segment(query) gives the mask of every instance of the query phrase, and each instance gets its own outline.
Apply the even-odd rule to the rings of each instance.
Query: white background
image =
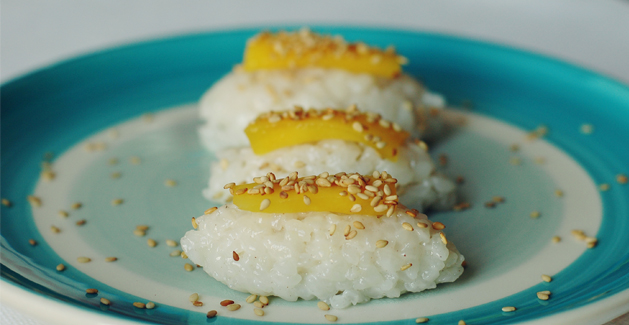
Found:
[[[629,85],[629,0],[478,0],[474,1],[434,0],[344,0],[294,1],[284,0],[258,1],[230,0],[226,1],[164,0],[1,0],[0,81],[5,82],[27,72],[64,59],[105,48],[153,38],[187,33],[247,26],[279,24],[323,24],[385,26],[436,32],[455,35],[502,44],[558,58],[604,74]],[[0,324],[43,324],[5,306],[0,306]]]

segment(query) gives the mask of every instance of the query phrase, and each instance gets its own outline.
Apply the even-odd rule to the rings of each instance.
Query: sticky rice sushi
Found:
[[[305,29],[298,32],[260,33],[248,41],[243,62],[211,87],[200,99],[200,115],[205,124],[200,128],[200,138],[207,148],[214,151],[226,148],[242,147],[248,144],[247,139],[242,132],[249,122],[262,113],[281,110],[297,105],[307,108],[344,107],[355,104],[368,112],[378,113],[384,118],[396,123],[415,136],[429,137],[442,132],[443,123],[438,116],[445,103],[441,96],[429,92],[414,78],[402,72],[401,66],[408,60],[398,55],[392,47],[383,50],[360,43],[348,43],[343,38],[316,34]]]
[[[233,289],[258,295],[277,296],[289,301],[317,299],[327,302],[334,308],[342,308],[382,297],[396,298],[406,292],[417,292],[435,288],[437,284],[456,280],[462,274],[464,257],[446,237],[443,224],[429,221],[426,216],[399,204],[394,185],[398,180],[383,172],[368,176],[342,173],[332,175],[328,173],[301,178],[294,172],[284,179],[276,179],[272,173],[254,179],[254,183],[239,185],[232,183],[225,186],[234,196],[233,204],[210,209],[204,215],[192,220],[196,230],[188,231],[181,240],[182,249],[193,263],[200,264],[209,275]]]
[[[272,172],[279,177],[285,177],[290,171],[295,170],[302,174],[319,174],[325,171],[336,173],[349,170],[363,174],[370,174],[376,170],[386,170],[393,174],[398,175],[400,180],[397,184],[402,203],[422,211],[427,208],[448,209],[454,205],[456,197],[456,186],[451,180],[437,172],[424,142],[412,139],[409,134],[398,125],[389,121],[374,113],[361,113],[354,105],[345,110],[326,109],[322,110],[304,110],[299,107],[288,111],[264,113],[254,120],[245,130],[252,147],[226,149],[218,152],[219,161],[212,164],[208,188],[202,193],[210,200],[222,203],[229,201],[232,196],[224,192],[223,185],[231,181],[242,183],[261,173]]]

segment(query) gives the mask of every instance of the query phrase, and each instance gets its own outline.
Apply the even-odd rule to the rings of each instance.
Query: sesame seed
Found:
[[[446,237],[444,233],[440,232],[439,234],[441,238],[442,243],[447,245],[448,242]]]
[[[131,164],[138,165],[141,163],[141,159],[139,157],[135,156],[131,157],[130,156],[130,160]]]
[[[543,274],[541,277],[544,282],[551,282],[552,280],[552,278],[550,276]]]
[[[135,302],[134,301],[133,306],[137,308],[143,309],[147,306],[144,303],[140,302]]]
[[[376,143],[376,148],[381,149],[383,149],[387,144],[387,143],[383,141],[380,141]]]
[[[380,119],[378,122],[381,127],[385,128],[389,128],[390,126],[390,122],[384,119]]]
[[[189,272],[192,271],[193,271],[194,268],[192,264],[187,263],[184,265],[184,269]]]
[[[122,174],[119,172],[114,172],[109,176],[113,179],[117,179],[121,178]]]
[[[394,212],[396,208],[396,205],[393,205],[389,207],[386,214],[387,217],[391,217]]]
[[[150,239],[150,237],[147,241],[147,245],[150,247],[154,247],[158,244],[157,243],[154,239]]]
[[[269,300],[267,296],[260,296],[259,300],[262,304],[267,305],[269,304]]]
[[[495,196],[492,198],[492,202],[493,201],[497,203],[501,203],[505,202],[505,198],[501,196]]]
[[[344,236],[346,236],[350,233],[351,229],[351,227],[352,226],[348,225],[344,228]]]
[[[59,216],[62,217],[66,218],[69,217],[69,213],[63,210],[60,210],[58,213]]]
[[[429,321],[429,319],[425,317],[422,317],[418,318],[414,321],[417,323],[425,323]]]
[[[181,255],[182,259],[187,259],[188,257],[186,253],[185,252],[181,252]]]
[[[263,305],[260,301],[256,301],[252,304],[256,307],[259,308],[264,308],[264,303]]]
[[[351,194],[356,194],[361,192],[361,190],[360,186],[351,184],[353,185],[349,185],[347,189],[347,192]]]
[[[383,204],[379,204],[378,206],[374,207],[374,211],[379,212],[383,212],[387,210],[388,208],[388,206]]]
[[[79,263],[86,263],[91,262],[91,259],[87,257],[78,257],[77,260]]]
[[[376,187],[371,185],[367,185],[366,187],[365,185],[365,189],[371,191],[375,193],[379,191],[380,190]]]
[[[443,223],[439,222],[434,222],[432,225],[433,229],[437,230],[441,230],[445,229],[445,225]]]
[[[629,180],[629,179],[626,175],[622,174],[618,174],[616,177],[616,181],[620,184],[627,184]]]
[[[53,225],[53,226],[50,227],[51,231],[54,233],[59,233],[62,231],[59,228]]]
[[[83,219],[78,221],[75,223],[78,227],[79,226],[85,225],[86,221],[87,220]]]
[[[182,252],[181,250],[175,250],[173,251],[168,255],[172,257],[180,256]]]
[[[370,197],[364,193],[356,193],[355,195],[363,200],[368,200]]]
[[[516,157],[511,157],[509,161],[511,163],[509,164],[516,165],[521,165],[522,162],[520,158]]]
[[[248,188],[241,188],[237,190],[233,193],[236,195],[241,195],[247,192],[248,190]]]
[[[93,288],[88,288],[90,289],[86,289],[86,293],[89,294],[97,294],[98,292],[98,290]]]
[[[193,217],[192,216],[191,222],[194,229],[197,229],[198,227],[198,225],[195,218]]]
[[[253,294],[251,295],[246,298],[246,302],[248,303],[252,303],[257,299],[257,295]]]
[[[512,306],[506,306],[508,307],[503,307],[502,310],[504,312],[512,312],[516,310],[516,308]]]
[[[36,246],[38,244],[37,241],[36,241],[33,239],[29,239],[28,241],[31,246]]]
[[[308,196],[304,195],[303,198],[304,204],[309,205],[310,205],[311,201],[311,200]]]
[[[317,304],[318,308],[324,311],[330,310],[330,308],[328,304],[323,301],[319,301]]]
[[[137,224],[136,229],[141,231],[145,231],[149,229],[149,226],[147,225],[138,225]]]
[[[553,236],[552,238],[552,242],[555,243],[559,243],[561,241],[561,237],[557,236]]]
[[[239,309],[240,309],[241,305],[237,304],[231,304],[225,307],[230,311],[235,311]]]
[[[265,199],[261,202],[260,206],[260,209],[258,210],[262,211],[269,207],[271,202],[269,199]]]
[[[496,205],[496,203],[492,201],[489,201],[484,204],[486,206],[484,207],[490,208],[494,208]]]
[[[428,228],[428,225],[426,223],[418,222],[417,225],[419,228]]]
[[[606,183],[604,183],[599,185],[599,190],[602,191],[608,191],[610,187],[610,185]]]
[[[351,230],[347,236],[346,235],[346,240],[350,240],[354,238],[355,236],[356,238],[357,232],[356,230]]]
[[[171,179],[167,179],[166,181],[165,179],[164,185],[168,187],[173,187],[177,185],[177,181]]]
[[[65,265],[63,264],[59,264],[56,266],[56,270],[61,272],[62,271],[66,270],[65,269]]]
[[[408,263],[410,264],[407,264],[401,267],[400,270],[403,271],[404,271],[410,268],[411,266],[412,268],[412,263]]]
[[[235,303],[234,302],[233,300],[224,300],[220,302],[220,305],[223,306],[227,306]]]
[[[350,212],[354,213],[357,213],[361,211],[362,207],[360,204],[355,204],[351,207]]]
[[[358,229],[365,229],[365,228],[364,224],[359,221],[354,221],[353,224],[354,227]]]
[[[116,206],[121,204],[125,201],[122,199],[115,199],[111,201],[111,204],[114,206]]]
[[[146,234],[146,232],[138,229],[135,229],[133,232],[133,234],[139,237],[145,236]]]
[[[557,189],[556,191],[555,189],[555,196],[559,197],[563,197],[564,194],[562,190]]]
[[[339,195],[342,196],[347,196],[348,194],[348,192],[346,191],[343,191],[339,192]]]
[[[108,161],[108,164],[111,165],[117,165],[119,162],[118,158],[112,157],[114,158],[110,158]]]
[[[217,311],[216,310],[212,310],[207,313],[207,318],[211,318],[216,317],[217,313]]]
[[[175,247],[179,244],[175,241],[170,239],[167,239],[166,242],[167,246],[174,247]]]
[[[113,262],[118,260],[118,258],[116,257],[106,257],[105,260],[107,262]]]
[[[414,230],[411,224],[410,224],[406,222],[405,221],[402,225],[402,226],[405,230],[412,231]]]
[[[327,319],[325,320],[327,320],[331,322],[336,322],[338,319],[338,317],[333,315],[327,314],[323,316]]]
[[[538,211],[533,211],[530,213],[530,217],[532,218],[536,218],[540,217],[540,212]]]
[[[199,301],[196,301],[192,302],[193,306],[198,307],[200,307],[204,305],[203,302]]]
[[[356,121],[352,123],[352,128],[357,132],[362,132],[364,131],[364,127],[363,126],[360,122]]]
[[[145,305],[146,309],[154,309],[156,307],[155,303],[151,302],[147,302],[149,303],[145,303],[147,304]]]
[[[106,298],[100,298],[100,303],[104,305],[109,305],[111,304],[110,300],[109,300]]]
[[[336,224],[332,224],[329,229],[329,235],[331,236],[335,233],[336,229]]]
[[[376,247],[381,248],[386,247],[388,245],[388,241],[386,240],[378,240],[376,243]]]
[[[593,133],[594,129],[593,125],[589,124],[582,124],[580,128],[581,133],[585,134],[589,134],[588,135]]]
[[[547,300],[549,299],[549,295],[542,292],[538,292],[537,295],[538,299],[543,300]]]
[[[232,253],[232,256],[235,261],[239,261],[239,256],[234,250]]]
[[[586,235],[585,234],[582,230],[575,230],[577,229],[573,230],[572,229],[571,233],[576,239],[580,240],[584,240],[586,239]]]
[[[83,206],[82,203],[78,202],[74,203],[71,206],[71,208],[76,210],[79,209]]]
[[[40,198],[35,196],[30,195],[26,197],[28,201],[33,207],[41,207],[42,203],[41,199]]]
[[[265,314],[265,312],[263,310],[258,308],[254,308],[254,313],[258,316],[264,316]]]
[[[210,208],[204,211],[204,215],[206,215],[210,214],[214,212],[218,209],[217,207],[213,207],[211,208]]]
[[[466,325],[466,322],[464,320],[460,320],[458,323],[458,325]]]
[[[586,247],[589,248],[594,248],[597,244],[598,243],[597,239],[594,238],[594,240],[589,242],[586,242]]]

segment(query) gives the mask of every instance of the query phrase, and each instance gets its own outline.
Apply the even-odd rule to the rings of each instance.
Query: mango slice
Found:
[[[400,75],[402,65],[407,63],[407,59],[396,54],[395,50],[392,46],[384,50],[368,46],[363,43],[348,43],[341,36],[334,37],[312,33],[307,29],[303,29],[297,32],[283,32],[274,33],[264,32],[255,36],[248,41],[244,56],[243,67],[247,72],[262,69],[281,69],[310,67],[335,68],[357,73],[366,73],[389,78]]]
[[[255,154],[261,155],[283,147],[314,142],[327,139],[336,139],[359,142],[374,148],[382,157],[393,161],[397,161],[399,149],[411,135],[407,132],[401,129],[399,125],[383,119],[378,114],[370,113],[362,113],[357,110],[356,106],[352,106],[344,111],[331,109],[321,110],[311,109],[305,112],[302,107],[297,107],[293,110],[281,112],[270,112],[262,114],[253,122],[248,125],[245,131]]]
[[[265,176],[254,178],[254,183],[239,185],[232,183],[225,186],[233,196],[233,203],[240,209],[254,212],[271,213],[292,213],[313,211],[380,216],[386,215],[391,216],[399,203],[396,190],[397,179],[392,177],[385,172],[375,172],[369,176],[341,173],[334,175],[323,173],[317,176],[311,176],[299,178],[297,172],[293,172],[286,178],[276,179],[273,173],[269,173]]]

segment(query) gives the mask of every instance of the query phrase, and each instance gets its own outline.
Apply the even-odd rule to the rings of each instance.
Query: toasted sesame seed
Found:
[[[492,202],[493,201],[497,203],[501,203],[505,202],[505,198],[501,196],[495,196],[492,198]]]
[[[415,230],[414,229],[411,224],[410,224],[406,222],[404,222],[403,224],[402,222],[402,227],[406,230],[411,231]]]
[[[592,248],[596,247],[597,243],[598,243],[597,239],[594,238],[594,240],[589,242],[586,242],[586,247],[588,248]]]
[[[225,307],[230,311],[235,311],[239,309],[240,309],[241,305],[237,304],[231,304]]]
[[[86,263],[91,262],[91,259],[87,257],[78,257],[77,260],[79,263]]]
[[[147,306],[144,303],[140,302],[135,302],[134,301],[133,306],[137,308],[143,309]]]
[[[354,238],[355,236],[356,238],[357,232],[356,230],[351,230],[347,236],[346,235],[346,240],[350,240]]]
[[[558,189],[554,191],[555,195],[555,196],[559,197],[563,197],[564,194],[562,190]]]
[[[184,265],[184,269],[189,272],[192,271],[193,271],[194,267],[192,264],[187,263]]]
[[[350,210],[350,212],[355,213],[357,213],[361,211],[362,210],[362,206],[359,204],[354,204]]]
[[[379,204],[378,206],[374,207],[374,211],[379,212],[383,212],[387,210],[388,208],[388,206],[383,204]]]
[[[116,206],[121,204],[125,201],[122,199],[115,199],[111,201],[111,204],[114,206]]]
[[[114,157],[113,157],[109,159],[108,162],[109,165],[117,165],[119,163],[119,159]]]
[[[386,247],[388,245],[388,241],[386,240],[378,240],[376,243],[376,247],[381,248]]]
[[[167,239],[166,242],[167,246],[174,247],[175,247],[179,244],[175,241],[170,239]]]
[[[113,262],[118,260],[118,258],[116,257],[106,257],[105,260],[105,262]]]
[[[363,126],[360,122],[356,121],[352,123],[352,128],[357,132],[362,132],[364,131],[364,127]]]
[[[139,237],[145,236],[146,234],[146,232],[142,230],[136,229],[133,232],[133,234]]]
[[[267,296],[260,296],[259,300],[262,304],[267,305],[269,304],[269,300]]]
[[[538,293],[547,294],[545,295],[550,295],[551,293],[551,291],[546,290],[538,292]]]
[[[354,228],[360,229],[362,229],[360,230],[365,229],[365,228],[364,224],[359,221],[354,221],[353,224]]]
[[[608,191],[610,187],[610,185],[606,183],[604,183],[599,185],[599,190],[602,191]]]
[[[182,259],[187,259],[188,257],[186,253],[185,252],[181,252],[181,255]]]
[[[50,227],[51,231],[54,233],[59,233],[62,231],[59,228],[53,225],[53,226]]]
[[[414,321],[417,323],[425,323],[429,321],[429,319],[425,317],[422,317],[418,318]]]
[[[192,216],[191,222],[194,229],[197,229],[198,227],[198,225],[195,218],[193,217]]]
[[[177,185],[177,181],[171,179],[167,179],[166,181],[165,179],[164,185],[168,187],[173,187]]]
[[[346,191],[343,191],[339,192],[339,195],[342,196],[347,196],[348,194],[348,192]]]
[[[153,247],[157,246],[157,242],[153,239],[149,239],[151,238],[147,239],[147,244],[149,247]]]
[[[260,308],[264,308],[265,305],[263,304],[259,301],[255,301],[253,304],[255,307]]]
[[[492,201],[489,201],[484,204],[486,206],[484,207],[490,208],[494,208],[496,205],[496,203]]]
[[[550,276],[543,274],[541,277],[544,282],[551,282],[552,280],[552,278]]]
[[[350,233],[351,229],[351,227],[352,226],[348,225],[344,228],[344,236],[346,236]]]
[[[502,311],[505,312],[512,312],[516,310],[516,308],[512,306],[508,306],[506,307],[502,307]]]
[[[239,261],[240,258],[239,257],[238,253],[234,251],[232,252],[232,256],[235,261]]]
[[[168,255],[172,257],[180,256],[182,252],[181,250],[175,250],[173,251]]]
[[[227,306],[232,304],[235,302],[232,300],[224,300],[220,302],[220,305],[223,306]]]
[[[561,237],[557,236],[553,236],[552,238],[552,242],[555,243],[559,243],[561,241]]]
[[[371,191],[375,193],[379,191],[380,190],[376,187],[372,185],[368,185],[364,187],[366,188],[364,189]]]
[[[79,209],[83,206],[82,203],[78,202],[74,203],[71,206],[71,208],[76,210]]]
[[[329,229],[329,235],[331,236],[335,233],[336,229],[336,224],[332,224]]]
[[[100,298],[100,303],[104,305],[110,305],[111,303],[109,299],[105,298]]]
[[[192,302],[193,306],[198,307],[200,307],[204,305],[203,302],[199,301],[196,301]]]
[[[311,200],[308,196],[304,195],[303,198],[303,200],[304,204],[309,205],[310,205],[311,201]]]
[[[327,320],[331,322],[336,322],[338,319],[338,317],[333,315],[327,314],[323,316],[327,319],[325,320]]]
[[[257,295],[253,294],[251,295],[246,298],[246,302],[248,303],[252,303],[257,299]]]
[[[260,207],[260,211],[262,211],[269,207],[271,203],[272,202],[268,199],[265,199],[261,202]]]
[[[317,304],[318,308],[324,311],[326,311],[330,310],[330,308],[328,304],[323,301],[319,301]]]
[[[436,230],[442,230],[446,228],[444,224],[440,222],[435,222],[432,224],[432,228]]]
[[[428,225],[426,223],[418,222],[417,225],[419,228],[428,228]]]
[[[216,317],[217,313],[217,311],[216,310],[212,310],[207,313],[207,318],[211,318]]]
[[[38,197],[30,195],[26,197],[28,201],[33,207],[41,207],[42,203],[42,200]]]
[[[38,244],[37,241],[36,241],[33,239],[29,239],[28,241],[31,246],[36,246]]]
[[[538,299],[543,300],[547,300],[549,299],[549,295],[542,292],[538,292],[537,295]]]
[[[536,218],[540,217],[540,212],[535,210],[536,211],[532,211],[530,214],[531,219],[532,218]]]
[[[400,268],[401,271],[404,271],[410,268],[411,266],[412,268],[412,263],[409,263],[405,265]]]
[[[254,313],[258,316],[264,316],[265,314],[265,312],[263,310],[258,308],[254,308]]]
[[[629,179],[626,175],[622,174],[618,174],[616,177],[616,181],[620,184],[627,184],[629,180]]]
[[[355,195],[363,200],[368,200],[370,197],[364,193],[356,193]]]
[[[98,292],[98,290],[93,288],[88,288],[90,289],[86,289],[86,293],[89,294],[97,294]]]
[[[356,194],[361,192],[361,190],[360,186],[351,184],[353,185],[349,185],[347,189],[347,192],[351,194]]]
[[[63,264],[59,264],[56,266],[56,270],[61,272],[62,271],[66,270],[65,269],[65,265]]]
[[[393,205],[389,207],[386,214],[387,217],[391,217],[395,211],[396,207],[396,205]]]
[[[2,205],[3,205],[7,207],[11,207],[12,206],[12,202],[9,200],[5,198],[2,198]]]
[[[85,225],[86,221],[85,219],[81,219],[83,220],[79,220],[75,223],[78,227],[79,226]]]
[[[69,213],[63,210],[60,210],[58,213],[59,216],[62,217],[66,218],[69,217]]]
[[[446,237],[444,233],[440,232],[439,234],[441,238],[442,243],[447,245],[448,242]]]
[[[417,216],[417,213],[411,210],[408,210],[404,212],[406,213],[406,214],[414,218]]]
[[[572,230],[571,233],[576,239],[581,240],[585,240],[587,236],[585,234],[582,230],[580,230],[574,229],[576,230]]]

